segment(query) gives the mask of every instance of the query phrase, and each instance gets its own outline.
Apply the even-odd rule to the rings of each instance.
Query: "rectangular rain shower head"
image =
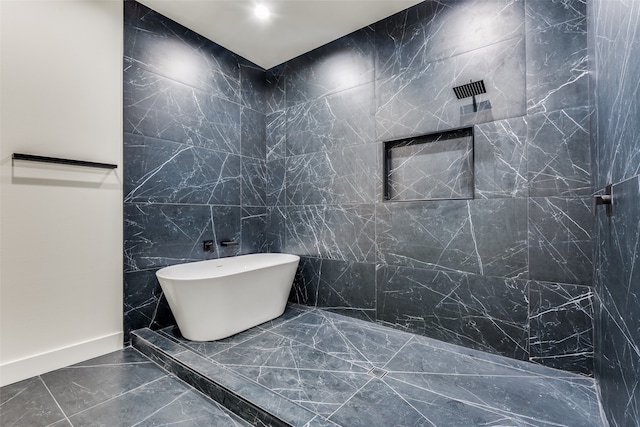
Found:
[[[457,98],[457,99],[461,99],[477,95],[486,93],[486,89],[483,80],[472,82],[459,86],[454,87],[453,90]]]
[[[486,93],[486,90],[483,79],[475,82],[471,81],[470,83],[454,87],[453,90],[458,100],[459,99],[463,99],[469,97],[473,97],[473,111],[477,113],[477,104],[475,96],[477,95]]]

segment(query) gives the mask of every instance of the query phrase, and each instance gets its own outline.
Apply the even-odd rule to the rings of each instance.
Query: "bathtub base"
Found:
[[[281,316],[284,312],[297,268],[299,260],[299,256],[284,254],[253,254],[242,256],[175,265],[161,269],[156,274],[183,337],[193,341],[211,341],[223,339]]]

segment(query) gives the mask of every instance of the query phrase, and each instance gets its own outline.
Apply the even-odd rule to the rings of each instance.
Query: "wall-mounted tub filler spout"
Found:
[[[605,205],[606,209],[606,214],[609,218],[613,215],[612,192],[612,184],[606,186],[604,194],[593,195],[593,205],[592,203],[593,216],[597,215],[597,207],[601,205]]]
[[[470,81],[470,83],[454,87],[453,90],[458,100],[459,99],[463,99],[469,97],[473,97],[473,111],[476,112],[478,111],[478,107],[475,95],[483,94],[486,93],[486,90],[483,79],[475,82]]]
[[[234,246],[239,245],[239,242],[237,241],[221,241],[220,244],[222,246]]]

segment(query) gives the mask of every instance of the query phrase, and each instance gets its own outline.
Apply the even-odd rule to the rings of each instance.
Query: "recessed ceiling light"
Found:
[[[270,11],[266,5],[262,4],[257,4],[254,9],[254,13],[257,18],[261,20],[267,20],[270,16]]]

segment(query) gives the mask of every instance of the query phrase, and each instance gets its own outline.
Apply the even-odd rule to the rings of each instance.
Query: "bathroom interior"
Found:
[[[6,1],[0,3],[2,54],[0,240],[0,424],[4,426],[169,425],[387,426],[396,425],[640,426],[640,54],[640,0],[425,0],[275,66],[261,67],[149,7],[145,1]],[[284,316],[223,340],[201,344],[183,339],[155,275],[160,268],[180,263],[266,252],[294,254],[301,257]],[[28,162],[12,157],[16,152],[111,163],[112,170]],[[453,88],[482,80],[484,92],[459,100]]]

